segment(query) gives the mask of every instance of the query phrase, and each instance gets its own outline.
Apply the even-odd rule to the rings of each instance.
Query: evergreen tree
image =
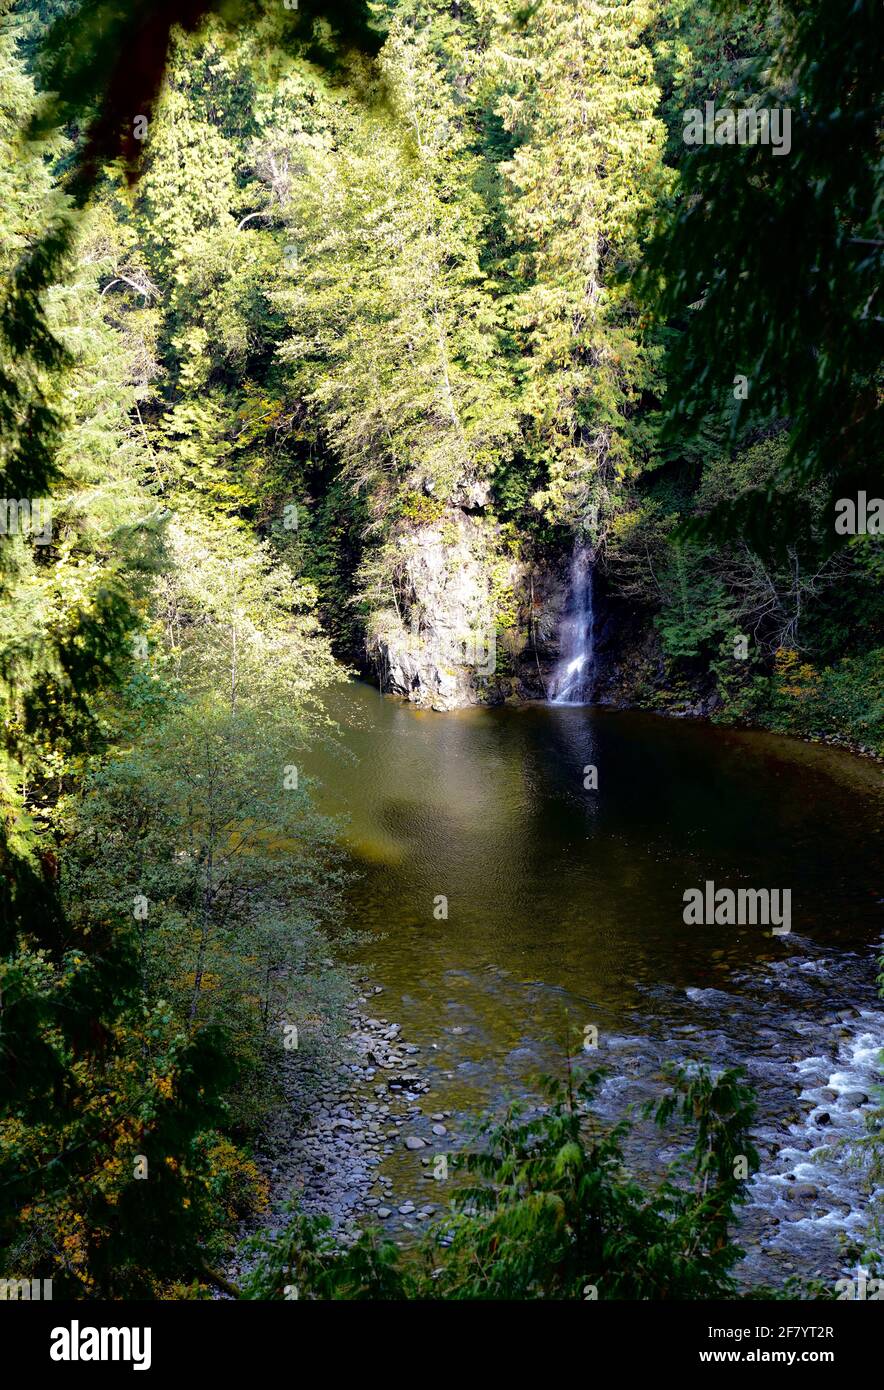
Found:
[[[654,205],[664,131],[655,109],[659,98],[645,32],[652,8],[639,0],[609,4],[609,0],[542,0],[503,50],[499,112],[517,147],[504,166],[508,208],[515,234],[513,317],[525,357],[523,405],[531,421],[531,446],[546,463],[547,481],[534,503],[599,536],[599,518],[615,509],[621,481],[643,458],[630,422],[655,379],[653,352],[643,344],[629,290],[615,274],[637,262],[639,222]]]
[[[719,507],[691,529],[783,544],[809,527],[808,483],[825,479],[831,512],[835,499],[874,485],[874,469],[881,452],[880,366],[881,170],[880,142],[882,19],[879,5],[859,2],[847,12],[833,0],[789,0],[781,6],[776,48],[745,68],[742,83],[760,108],[790,111],[790,152],[777,158],[765,143],[699,145],[682,164],[680,195],[649,248],[644,291],[654,312],[680,328],[668,366],[669,432],[685,435],[710,413],[720,415],[733,402],[735,373],[744,374],[750,388],[733,416],[733,431],[789,421],[789,453],[778,478]],[[825,529],[831,546],[838,544],[833,525]]]

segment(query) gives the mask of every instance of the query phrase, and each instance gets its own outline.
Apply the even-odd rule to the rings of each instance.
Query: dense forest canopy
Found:
[[[376,671],[433,623],[434,581],[463,574],[468,622],[497,633],[496,667],[479,697],[507,697],[550,637],[534,591],[579,542],[589,546],[613,612],[628,611],[654,642],[624,694],[655,708],[680,708],[700,693],[721,718],[883,750],[881,486],[881,9],[871,1],[801,0],[721,6],[709,0],[381,0],[381,4],[24,0],[3,6],[0,59],[3,307],[0,311],[0,458],[6,499],[49,501],[51,537],[6,519],[0,550],[2,747],[2,1129],[0,1237],[15,1269],[51,1268],[61,1290],[118,1297],[203,1294],[239,1220],[264,1201],[249,1138],[278,1089],[281,1020],[297,1028],[322,1067],[340,1030],[348,982],[327,946],[348,879],[333,825],[318,812],[299,758],[310,741],[335,741],[321,694],[349,668]],[[721,139],[687,145],[684,113],[706,105],[790,110],[791,150]],[[751,1108],[734,1082],[720,1141],[729,1154]],[[141,1203],[132,1168],[147,1151],[157,1180],[152,1204]],[[651,1213],[629,1192],[630,1221],[666,1226],[681,1199]],[[835,526],[838,502],[864,495],[868,525]],[[715,1222],[738,1201],[719,1171]],[[688,1289],[709,1291],[710,1268],[685,1272],[672,1254]],[[500,1276],[500,1297],[519,1286],[516,1268]],[[615,1185],[616,1145],[598,1159]]]

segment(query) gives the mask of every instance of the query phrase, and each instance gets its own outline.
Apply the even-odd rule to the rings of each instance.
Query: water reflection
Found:
[[[603,1100],[612,1115],[652,1094],[664,1061],[694,1058],[747,1066],[760,1095],[759,1141],[770,1159],[747,1222],[763,1244],[772,1207],[790,1187],[789,1173],[819,1142],[811,1099],[800,1099],[811,1068],[818,1088],[860,1055],[874,1066],[876,1038],[884,1045],[884,1019],[873,982],[880,939],[881,782],[878,767],[845,754],[762,734],[598,709],[536,706],[439,714],[415,711],[359,684],[337,689],[329,703],[355,760],[338,761],[318,749],[309,769],[321,779],[323,808],[348,818],[347,841],[363,875],[351,894],[352,925],[368,934],[356,957],[384,988],[383,1010],[420,1049],[420,1066],[433,1084],[434,1107],[466,1118],[530,1088],[538,1069],[560,1066],[568,1036],[593,1023],[601,1032],[597,1060],[611,1069]],[[779,938],[760,927],[687,927],[683,921],[683,892],[709,878],[719,885],[792,889],[792,933]],[[777,1254],[801,1244],[804,1262],[836,1259],[838,1223],[857,1219],[842,1177],[830,1172],[823,1185],[841,1205],[818,1216],[777,1225]],[[415,1179],[406,1157],[389,1159],[399,1186]],[[660,1158],[652,1145],[632,1156],[651,1170]],[[448,919],[433,917],[438,894],[448,898]],[[583,786],[588,764],[598,769],[598,790]],[[843,1124],[862,1128],[862,1112],[847,1108]]]

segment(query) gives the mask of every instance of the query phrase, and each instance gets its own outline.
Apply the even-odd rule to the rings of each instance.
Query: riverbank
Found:
[[[354,1000],[347,1006],[350,1028],[343,1044],[341,1062],[319,1097],[311,1073],[303,1071],[298,1060],[290,1061],[285,1081],[286,1101],[274,1111],[258,1161],[269,1187],[269,1211],[243,1225],[244,1237],[260,1229],[276,1233],[286,1222],[285,1204],[295,1200],[308,1215],[327,1215],[341,1245],[351,1244],[366,1221],[381,1224],[392,1239],[422,1228],[439,1210],[435,1159],[451,1151],[450,1111],[431,1111],[422,1049],[404,1038],[400,1024],[377,1016],[384,989],[363,979]],[[394,1178],[379,1171],[383,1161],[397,1153],[405,1157],[411,1187],[423,1186],[427,1200],[415,1200],[398,1192]],[[234,1284],[246,1268],[238,1255],[227,1270]]]
[[[822,1150],[835,1139],[860,1138],[875,1095],[877,1050],[884,1046],[884,1011],[874,986],[882,932],[879,867],[884,802],[876,761],[791,737],[609,708],[527,705],[460,710],[442,719],[354,682],[336,687],[327,707],[352,758],[339,760],[315,748],[310,765],[323,811],[345,818],[342,841],[360,872],[347,897],[346,920],[359,928],[359,942],[344,953],[361,982],[352,1012],[352,1050],[315,1117],[303,1117],[303,1148],[294,1107],[270,1175],[277,1204],[289,1194],[302,1167],[310,1210],[327,1210],[346,1237],[369,1219],[406,1242],[446,1205],[450,1190],[431,1176],[434,1157],[467,1145],[476,1118],[495,1113],[512,1097],[533,1104],[538,1074],[562,1074],[566,1056],[579,1052],[586,1024],[598,1029],[598,1050],[590,1060],[609,1071],[598,1105],[605,1124],[660,1094],[665,1063],[742,1066],[759,1098],[758,1142],[763,1168],[741,1222],[747,1284],[781,1285],[790,1274],[832,1280],[842,1268],[841,1237],[855,1238],[869,1203],[856,1171],[831,1167]],[[720,884],[792,889],[792,931],[778,938],[762,927],[685,926],[683,890],[710,877]],[[628,1163],[641,1181],[655,1181],[675,1154],[639,1126]],[[597,788],[585,786],[587,765],[597,768]],[[412,1075],[423,1085],[391,1086]]]
[[[752,1134],[762,1160],[733,1236],[746,1253],[736,1272],[745,1292],[762,1285],[781,1291],[789,1279],[830,1287],[856,1265],[851,1243],[861,1244],[869,1221],[869,1198],[848,1147],[862,1136],[882,1078],[880,1060],[884,1034],[884,1013],[867,982],[869,962],[851,959],[843,988],[866,996],[848,1007],[825,1009],[831,960],[801,952],[754,984],[759,996],[754,1018],[741,1011],[752,1040],[738,1056],[734,1033],[722,1022],[736,999],[718,988],[688,989],[687,1002],[696,1021],[679,1027],[671,1038],[648,1034],[608,1036],[596,1053],[572,1060],[606,1069],[596,1113],[609,1126],[662,1095],[664,1065],[708,1061],[715,1069],[742,1064],[759,1096],[759,1115]],[[303,1212],[328,1215],[339,1244],[346,1248],[365,1225],[380,1226],[386,1236],[407,1247],[446,1209],[448,1199],[446,1159],[473,1127],[478,1116],[433,1109],[432,1082],[442,1089],[453,1079],[452,1070],[403,1037],[401,1026],[378,1014],[383,988],[364,984],[350,1007],[351,1030],[335,1083],[310,1105],[302,1101],[315,1093],[309,1078],[292,1076],[290,1101],[276,1115],[262,1167],[271,1189],[271,1211],[248,1226],[276,1233],[285,1222],[284,1204],[296,1196]],[[663,1147],[654,1128],[636,1122],[626,1147],[631,1172],[646,1185],[656,1184],[678,1151],[678,1140]],[[227,1271],[235,1285],[247,1266],[236,1258]]]

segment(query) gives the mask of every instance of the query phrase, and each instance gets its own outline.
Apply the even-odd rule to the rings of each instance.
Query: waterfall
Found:
[[[588,547],[576,544],[572,558],[570,592],[560,633],[560,658],[551,676],[549,684],[549,698],[552,704],[582,705],[588,702],[591,694],[594,659],[594,613],[593,600],[594,556]]]

